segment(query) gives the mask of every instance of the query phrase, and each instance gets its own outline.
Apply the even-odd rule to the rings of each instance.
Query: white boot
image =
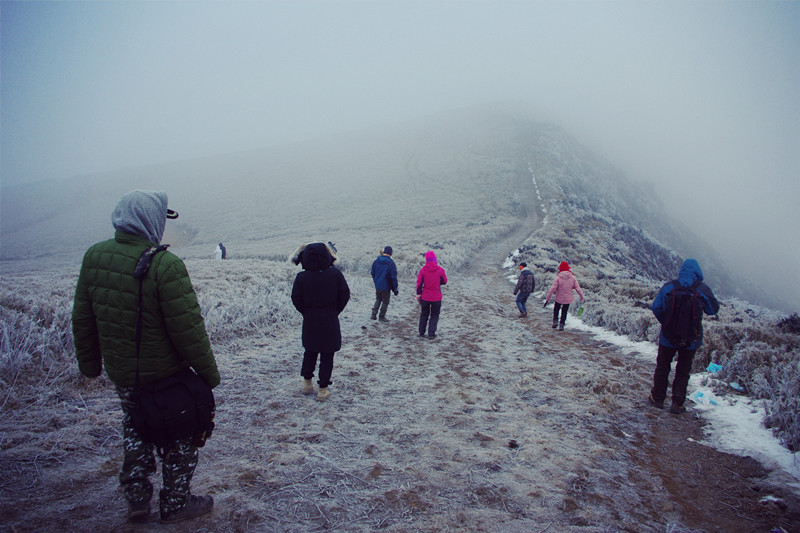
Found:
[[[309,395],[314,393],[314,388],[312,380],[304,379],[303,381],[303,385],[302,394]]]
[[[328,399],[331,395],[331,391],[330,393],[328,386],[324,388],[320,388],[317,394],[316,399],[318,401],[324,401]]]

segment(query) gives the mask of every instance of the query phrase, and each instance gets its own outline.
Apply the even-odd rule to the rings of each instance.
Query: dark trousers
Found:
[[[372,318],[378,316],[381,318],[385,317],[390,300],[391,290],[376,290],[376,300],[372,310]]]
[[[421,313],[419,323],[419,331],[420,335],[424,335],[427,327],[428,336],[435,336],[437,329],[441,306],[441,301],[430,301],[420,300],[421,308]]]
[[[521,314],[527,314],[526,302],[530,295],[530,292],[519,292],[516,298],[516,304]]]
[[[560,304],[556,302],[554,303],[553,322],[555,325],[558,321],[559,309],[561,312],[560,323],[561,325],[565,324],[569,307],[570,304]]]
[[[334,364],[334,352],[312,352],[305,350],[301,371],[302,378],[310,380],[314,377],[314,373],[317,363],[317,358],[320,357],[319,374],[318,384],[320,388],[326,388],[331,382],[331,377]]]
[[[671,348],[659,345],[653,386],[651,392],[654,400],[659,403],[665,401],[671,367],[671,363],[676,354],[678,358],[672,388],[672,403],[680,406],[684,405],[693,359],[697,349],[690,350]]]

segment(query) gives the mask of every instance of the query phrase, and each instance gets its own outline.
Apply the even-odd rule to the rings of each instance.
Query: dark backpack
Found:
[[[699,340],[702,332],[702,325],[701,325],[703,310],[702,300],[699,295],[699,287],[702,282],[698,281],[688,287],[682,286],[677,279],[672,282],[673,288],[666,296],[666,303],[664,319],[662,325],[662,333],[671,344],[679,348],[684,348]]]
[[[523,281],[520,288],[520,291],[530,293],[535,290],[535,279],[533,273],[529,271],[522,271],[521,276],[523,276]]]

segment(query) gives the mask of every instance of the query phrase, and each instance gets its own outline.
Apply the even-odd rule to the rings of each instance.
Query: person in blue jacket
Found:
[[[376,292],[376,299],[372,310],[371,319],[373,320],[388,321],[386,315],[390,299],[390,291],[398,296],[398,283],[396,266],[391,256],[393,251],[391,246],[386,246],[381,254],[373,263],[371,268],[371,272]]]
[[[715,315],[719,312],[719,304],[710,288],[703,281],[703,273],[697,261],[693,259],[686,259],[680,269],[678,279],[666,283],[660,290],[653,302],[651,308],[661,327],[656,365],[649,402],[655,407],[663,409],[667,390],[672,361],[677,353],[677,363],[672,388],[672,400],[670,412],[674,414],[681,414],[686,410],[684,405],[693,359],[696,352],[702,345],[702,314]],[[686,317],[682,322],[678,309],[676,291],[688,293],[690,301],[697,301],[697,310],[694,317]],[[682,341],[676,336],[674,324],[691,324],[691,333],[684,332]],[[682,307],[684,316],[687,311]]]

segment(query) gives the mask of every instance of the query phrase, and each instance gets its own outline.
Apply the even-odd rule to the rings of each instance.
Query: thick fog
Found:
[[[675,213],[747,273],[770,285],[800,294],[800,214],[800,30],[800,2],[675,2],[329,1],[273,2],[2,2],[2,184],[71,176],[274,145],[490,102],[506,102],[559,125],[624,170],[632,180],[653,182]]]

